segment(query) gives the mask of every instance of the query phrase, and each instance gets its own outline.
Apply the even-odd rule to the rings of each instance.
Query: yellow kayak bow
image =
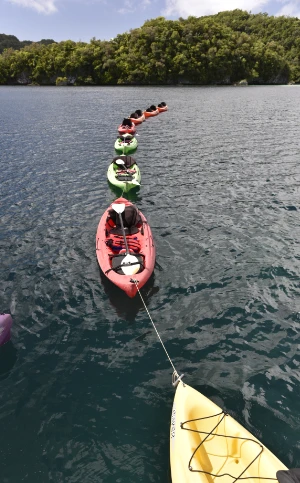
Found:
[[[277,483],[276,471],[287,469],[262,443],[219,407],[196,390],[180,381],[177,387],[172,410],[170,433],[170,456],[172,483],[234,483],[238,481],[245,483]]]

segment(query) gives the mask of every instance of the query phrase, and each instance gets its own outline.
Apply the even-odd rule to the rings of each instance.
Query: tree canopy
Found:
[[[282,84],[290,82],[300,82],[300,19],[290,17],[273,17],[265,13],[251,14],[242,10],[237,9],[210,16],[181,18],[173,21],[160,17],[145,22],[143,26],[120,35],[109,41],[93,39],[88,43],[69,40],[57,43],[50,40],[27,44],[17,50],[16,43],[8,44],[0,56],[0,84],[20,84],[35,83],[43,85],[55,84],[58,77],[67,79],[68,84],[83,85],[131,85],[138,84],[149,85],[153,84],[164,85],[181,83],[202,85],[217,84],[230,84],[246,79],[249,83],[264,84]],[[18,38],[8,35],[14,43]],[[5,39],[0,36],[0,47]]]
[[[19,50],[27,45],[29,45],[33,43],[33,41],[28,40],[20,41],[16,36],[12,35],[0,34],[0,54],[5,50],[3,49],[12,48],[15,50]],[[55,41],[51,39],[43,39],[38,42],[39,43],[49,45],[50,43],[54,43]]]

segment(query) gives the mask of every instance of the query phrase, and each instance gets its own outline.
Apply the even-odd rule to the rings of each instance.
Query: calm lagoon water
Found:
[[[142,188],[130,197],[149,219],[157,246],[157,260],[153,278],[141,292],[178,372],[185,372],[185,381],[222,406],[276,454],[289,467],[300,467],[300,391],[299,387],[300,267],[300,86],[234,88],[168,87],[116,87],[74,88],[0,87],[0,144],[1,148],[0,229],[0,309],[11,313],[14,320],[12,341],[0,349],[0,483],[20,483],[169,482],[169,426],[174,389],[171,384],[171,369],[138,296],[133,301],[101,277],[95,254],[95,231],[103,211],[116,197],[107,184],[106,170],[113,155],[118,123],[133,110],[166,101],[170,110],[138,126],[139,146],[135,157],[142,171]]]

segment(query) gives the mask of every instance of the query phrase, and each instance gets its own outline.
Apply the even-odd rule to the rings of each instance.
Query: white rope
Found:
[[[176,370],[174,365],[169,355],[161,338],[155,325],[153,321],[146,305],[139,289],[137,282],[137,280],[133,279],[130,280],[133,282],[134,282],[137,288],[137,290],[140,296],[145,309],[154,328],[158,338],[167,356],[172,367],[174,372],[173,373],[175,376],[178,382],[181,378]]]

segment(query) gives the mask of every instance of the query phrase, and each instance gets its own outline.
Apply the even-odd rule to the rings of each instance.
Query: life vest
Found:
[[[129,169],[125,170],[119,169],[116,171],[116,174],[135,174],[136,172],[136,170],[134,169]]]
[[[126,249],[125,243],[124,241],[124,237],[119,235],[111,234],[105,242],[108,247],[112,250],[116,252]],[[129,251],[136,253],[140,252],[141,248],[141,245],[137,237],[133,235],[132,236],[128,235],[130,236],[126,236],[126,239]]]

